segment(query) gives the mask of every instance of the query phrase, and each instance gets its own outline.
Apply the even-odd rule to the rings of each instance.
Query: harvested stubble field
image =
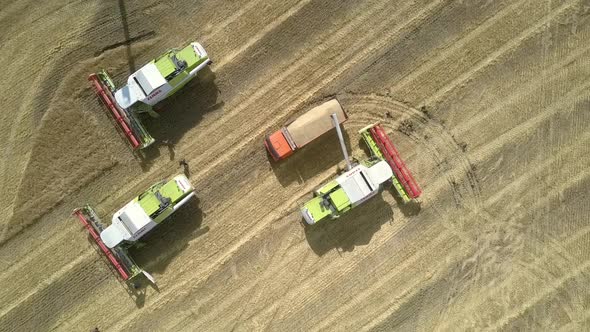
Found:
[[[1,82],[0,165],[2,207],[0,217],[0,331],[86,331],[98,326],[103,331],[184,330],[188,331],[269,330],[275,331],[506,330],[585,330],[590,328],[590,173],[590,1],[584,0],[370,0],[247,0],[195,1],[57,0],[49,1],[3,0],[0,12],[0,58],[5,65]],[[326,135],[278,166],[270,163],[261,142],[265,134],[277,129],[287,120],[335,95],[351,117],[344,127],[353,156],[366,157],[356,130],[381,120],[425,192],[417,205],[401,206],[389,190],[340,219],[304,230],[296,210],[312,189],[336,174],[342,158],[334,134]],[[172,142],[147,151],[142,160],[135,157],[114,129],[86,80],[89,73],[106,67],[118,82],[165,49],[200,40],[215,63],[177,95],[159,105],[162,116],[146,123],[155,138]],[[158,280],[158,290],[150,286],[130,294],[96,252],[71,210],[89,202],[105,219],[150,184],[180,172],[178,160],[187,159],[198,198],[146,238],[136,257]]]

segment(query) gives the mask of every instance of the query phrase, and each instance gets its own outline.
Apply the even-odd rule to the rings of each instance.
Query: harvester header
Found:
[[[422,191],[404,162],[401,158],[399,153],[388,136],[380,124],[376,123],[363,128],[359,132],[375,157],[385,160],[389,165],[393,171],[394,175],[392,179],[394,187],[404,202],[417,198],[421,195]]]

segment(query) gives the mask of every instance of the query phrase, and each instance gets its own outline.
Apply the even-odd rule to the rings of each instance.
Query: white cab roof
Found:
[[[152,221],[150,217],[145,212],[141,207],[138,202],[132,201],[112,216],[112,224],[105,229],[100,235],[104,243],[110,248],[114,247],[124,240],[129,240],[142,228]]]
[[[338,177],[336,180],[344,190],[352,204],[353,204],[361,200],[367,196],[376,189],[372,184],[364,173],[367,168],[362,165],[360,165],[353,168],[349,171]]]
[[[363,165],[359,165],[353,168],[336,179],[347,195],[352,204],[353,204],[363,199],[368,196],[373,192],[379,189],[380,184],[390,179],[393,175],[393,173],[386,161],[381,161],[368,168]]]
[[[133,75],[130,77],[130,81],[134,75],[136,77],[144,92],[148,95],[154,90],[163,85],[167,83],[166,80],[159,71],[154,63],[148,63]]]
[[[121,223],[113,223],[103,230],[100,234],[101,239],[107,247],[112,248],[116,247],[120,243],[124,240],[129,239],[131,236]]]
[[[153,63],[149,63],[129,77],[127,84],[115,92],[115,98],[117,103],[121,108],[126,109],[138,102],[142,100],[153,91],[158,88],[167,83],[165,79]]]
[[[140,89],[138,85],[134,82],[125,86],[115,92],[115,99],[120,108],[126,109],[130,107],[137,102],[143,98],[143,94]]]
[[[392,178],[393,172],[389,164],[383,160],[368,168],[366,173],[370,179],[370,180],[376,187],[388,180]]]
[[[113,217],[113,223],[118,222],[122,222],[131,234],[135,234],[139,230],[146,225],[152,220],[145,212],[138,202],[132,201],[126,205],[123,209],[119,210]]]

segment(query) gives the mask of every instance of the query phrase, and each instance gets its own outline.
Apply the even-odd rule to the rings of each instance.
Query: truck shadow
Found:
[[[156,142],[149,147],[141,151],[140,156],[144,170],[151,168],[152,161],[160,156],[161,147],[165,147],[171,161],[175,158],[175,146],[189,130],[195,127],[202,119],[204,114],[218,110],[223,107],[224,102],[219,100],[220,93],[215,82],[216,74],[211,71],[210,67],[204,67],[194,79],[172,96],[157,104],[154,108],[159,114],[159,118],[153,118],[148,115],[143,116],[143,121],[149,133],[155,138]]]
[[[321,256],[333,249],[346,252],[353,251],[356,246],[367,245],[371,240],[373,236],[381,227],[385,223],[393,220],[393,212],[391,206],[382,199],[381,193],[359,206],[351,210],[336,220],[325,220],[318,224],[311,226],[305,226],[305,235],[311,249],[319,256]]]
[[[337,165],[344,167],[343,157],[339,143],[336,130],[331,130],[300,150],[296,151],[286,159],[278,162],[274,161],[267,151],[267,155],[272,169],[280,184],[285,187],[294,182],[302,183],[331,167]],[[345,130],[343,132],[343,137],[348,151],[351,151],[350,138]]]
[[[138,265],[150,273],[163,273],[178,254],[188,247],[188,243],[192,240],[209,232],[209,227],[201,227],[203,217],[203,213],[199,206],[199,198],[194,198],[189,201],[160,225],[147,235],[141,239],[141,245],[133,247],[128,250],[130,254]]]

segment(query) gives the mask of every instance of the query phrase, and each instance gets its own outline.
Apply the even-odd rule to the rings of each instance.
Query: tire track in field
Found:
[[[571,0],[566,2],[557,9],[553,11],[539,20],[533,25],[525,30],[515,38],[512,39],[503,45],[494,52],[491,55],[480,61],[473,67],[440,89],[424,100],[421,104],[428,105],[433,105],[450,92],[464,84],[483,69],[496,62],[498,58],[510,53],[511,51],[520,46],[521,43],[541,32],[543,27],[554,20],[558,18],[580,1],[578,0]]]
[[[590,168],[578,174],[577,176],[570,179],[568,181],[562,182],[559,190],[555,190],[544,197],[536,201],[528,207],[527,211],[534,211],[544,205],[556,195],[560,195],[557,193],[565,188],[569,188],[578,183],[583,179],[590,177]],[[478,294],[472,294],[466,303],[471,303],[470,308],[478,308],[484,305],[487,300],[494,297],[493,293],[486,289],[482,289]],[[576,234],[565,239],[560,239],[561,246],[565,248],[573,246],[585,236],[586,236],[590,233],[590,229],[586,228],[585,230],[579,230]],[[514,282],[515,279],[521,279],[527,275],[526,271],[522,270],[518,270],[518,275],[507,279],[494,288],[496,294],[511,285],[523,283]],[[533,267],[540,268],[543,262],[547,260],[550,255],[554,254],[554,252],[551,251],[535,258],[529,265]],[[572,256],[567,254],[567,252],[572,250],[561,249],[558,251],[561,255],[565,255],[572,261],[576,261]],[[448,322],[446,325],[451,326],[456,326],[456,320],[460,320],[465,315],[457,315],[456,319]],[[483,298],[481,297],[481,293],[485,294]]]
[[[477,125],[483,121],[488,120],[492,116],[505,109],[509,105],[513,104],[523,97],[531,94],[541,88],[545,85],[553,83],[563,75],[568,75],[562,71],[567,66],[574,62],[584,59],[590,49],[590,45],[586,47],[577,48],[545,70],[548,76],[543,79],[529,80],[523,85],[486,112],[478,113],[462,122],[452,129],[453,134],[459,135],[473,128],[477,128]]]
[[[369,109],[364,112],[373,115],[368,122],[373,122],[379,119],[379,114],[384,114],[394,109],[403,109],[407,110],[402,118],[394,123],[381,120],[384,127],[394,132],[399,131],[399,125],[411,119],[412,132],[401,133],[425,151],[418,154],[428,156],[437,164],[431,168],[440,170],[435,174],[430,174],[432,179],[419,181],[424,190],[428,192],[428,185],[441,176],[447,179],[448,185],[451,187],[456,206],[471,204],[475,206],[480,206],[481,189],[471,161],[468,156],[461,148],[453,137],[439,124],[432,120],[423,113],[396,102],[387,96],[368,95],[364,97],[361,95],[357,98],[366,99],[367,104],[372,106],[374,110]],[[463,178],[467,181],[463,185],[459,183]],[[421,165],[415,165],[419,172]],[[409,159],[404,154],[404,159]]]
[[[494,329],[498,330],[505,327],[525,312],[529,308],[543,300],[548,296],[556,293],[560,291],[560,287],[566,282],[571,280],[582,274],[586,275],[590,268],[590,260],[587,260],[582,264],[574,268],[573,271],[566,274],[548,285],[545,285],[544,290],[533,296],[527,301],[507,315],[504,315],[502,319],[493,326]]]
[[[332,311],[330,315],[313,325],[309,330],[319,331],[322,330],[328,330],[332,327],[337,325],[342,316],[362,306],[363,302],[371,298],[385,286],[404,284],[401,280],[406,270],[416,269],[427,274],[422,280],[417,276],[418,282],[414,282],[402,292],[402,295],[392,299],[393,304],[401,299],[412,296],[420,291],[423,287],[417,286],[427,284],[432,279],[433,273],[427,269],[416,268],[416,266],[423,267],[427,265],[432,267],[432,269],[437,269],[437,257],[429,254],[433,252],[441,254],[445,253],[454,246],[462,242],[451,234],[445,237],[441,235],[429,242],[426,246],[414,252],[410,258],[404,260],[402,264],[390,269],[382,268],[387,272],[379,277],[377,281],[368,288],[358,293],[359,295],[350,299],[345,305],[339,307]],[[386,303],[385,306],[390,306],[392,303]],[[441,264],[442,259],[439,259],[438,264]],[[376,270],[382,267],[379,265]],[[431,264],[431,261],[436,261]],[[455,241],[452,241],[454,237]]]
[[[545,111],[517,125],[506,131],[494,139],[486,143],[475,148],[467,154],[476,161],[481,161],[486,158],[488,158],[504,145],[528,133],[542,122],[559,113],[561,115],[575,111],[571,108],[566,108],[569,104],[587,96],[587,92],[590,87],[590,82],[576,87],[569,91],[558,101],[548,106]]]
[[[546,159],[541,163],[536,165],[532,168],[528,168],[526,173],[516,179],[513,180],[508,184],[485,200],[485,206],[488,207],[496,203],[507,194],[518,188],[528,188],[533,186],[526,186],[525,183],[537,181],[538,175],[560,160],[565,160],[566,156],[577,154],[584,154],[582,147],[587,146],[587,142],[590,138],[590,130],[580,137],[574,144],[566,146],[558,151],[557,154]]]
[[[409,74],[401,79],[392,87],[390,89],[390,94],[399,94],[406,86],[430,71],[437,65],[453,55],[453,54],[461,52],[463,49],[468,47],[476,38],[485,33],[497,23],[526,3],[526,0],[521,0],[512,3],[498,12],[457,41],[454,41],[440,52],[437,53],[427,61],[419,66]]]

